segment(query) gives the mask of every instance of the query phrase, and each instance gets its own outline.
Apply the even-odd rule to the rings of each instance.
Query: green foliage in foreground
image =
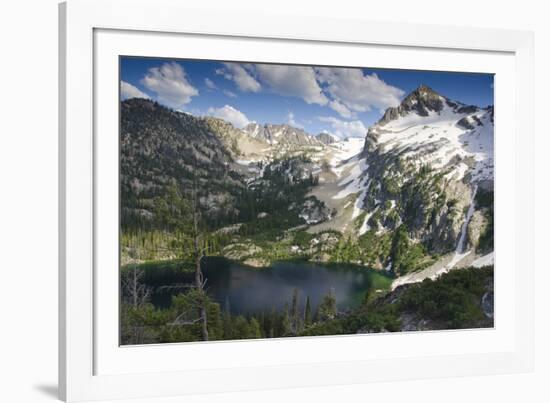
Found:
[[[421,317],[426,318],[439,324],[441,328],[457,328],[474,327],[485,318],[480,306],[480,302],[487,289],[492,287],[493,271],[492,269],[478,269],[456,270],[446,274],[438,281],[426,280],[418,286],[410,287],[401,297],[398,304],[401,312],[412,312]]]
[[[206,298],[209,340],[219,340],[349,334],[361,333],[394,332],[403,330],[403,319],[406,315],[416,323],[423,322],[422,329],[460,329],[492,326],[493,321],[485,316],[481,307],[481,301],[484,294],[492,290],[493,278],[493,267],[479,269],[472,268],[450,271],[434,281],[428,279],[420,283],[403,286],[391,293],[365,296],[362,306],[347,312],[337,312],[335,296],[332,291],[323,298],[314,315],[307,297],[304,309],[299,308],[296,293],[291,302],[281,311],[259,312],[252,315],[232,315],[228,306],[222,310],[220,305],[192,288],[173,297],[171,306],[166,309],[159,309],[146,302],[136,305],[124,302],[121,311],[121,344],[163,343],[201,340],[200,324],[197,320],[197,306]]]
[[[198,341],[202,340],[200,308],[205,305],[209,340],[225,340],[295,336],[313,323],[313,313],[309,297],[305,297],[305,306],[300,303],[304,298],[295,290],[290,304],[286,304],[283,310],[279,311],[274,308],[269,312],[258,312],[251,315],[233,315],[228,304],[222,312],[219,304],[211,300],[204,292],[193,287],[191,272],[184,266],[172,266],[168,268],[156,270],[144,270],[143,266],[129,265],[122,270],[121,344],[141,344]],[[172,297],[170,305],[166,308],[155,307],[150,301],[153,287],[148,284],[171,284],[178,293]],[[335,296],[331,290],[321,302],[315,314],[316,321],[335,319],[337,313]]]
[[[201,341],[201,325],[198,315],[199,300],[206,298],[207,304],[207,315],[209,340],[223,340],[256,338],[267,337],[262,334],[258,320],[254,317],[234,316],[226,312],[222,312],[219,305],[193,289],[173,297],[172,304],[169,309],[159,309],[148,303],[138,306],[133,306],[129,304],[123,304],[121,311],[121,344],[141,344]]]
[[[492,321],[484,315],[481,306],[482,297],[487,291],[492,290],[493,274],[493,267],[478,269],[474,268],[450,271],[434,281],[427,279],[421,283],[408,285],[389,294],[367,299],[363,305],[349,314],[339,316],[333,320],[317,323],[303,331],[302,336],[387,332],[402,331],[402,318],[406,315],[411,317],[415,323],[422,321],[425,329],[462,329],[492,326]]]

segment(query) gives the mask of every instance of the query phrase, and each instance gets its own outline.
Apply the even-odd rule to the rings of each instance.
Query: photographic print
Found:
[[[120,195],[120,344],[127,345],[458,329],[493,328],[494,188],[494,76],[489,74],[330,66],[294,65],[120,56],[119,60],[120,88],[119,177]]]

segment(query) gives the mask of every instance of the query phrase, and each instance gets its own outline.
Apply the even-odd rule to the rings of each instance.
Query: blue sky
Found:
[[[303,128],[311,134],[327,131],[340,137],[355,136],[364,136],[367,128],[378,120],[386,108],[398,105],[405,96],[421,84],[427,85],[448,98],[468,104],[482,106],[493,105],[493,74],[459,73],[363,68],[320,67],[266,64],[230,63],[198,60],[121,57],[121,98],[142,97],[151,98],[169,107],[197,115],[209,115],[221,117],[240,127],[252,121],[260,123],[286,123]]]

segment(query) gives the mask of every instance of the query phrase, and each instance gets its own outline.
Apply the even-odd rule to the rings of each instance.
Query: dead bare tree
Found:
[[[141,308],[148,302],[151,292],[151,288],[146,285],[143,280],[144,274],[143,270],[134,266],[122,272],[121,278],[122,294],[123,300],[134,312]],[[133,322],[126,325],[126,332],[130,344],[141,344],[144,342],[145,334],[145,326],[141,323]]]
[[[201,332],[203,341],[208,341],[209,338],[207,324],[206,301],[204,288],[206,281],[203,275],[201,265],[201,261],[204,255],[204,251],[201,247],[201,236],[199,228],[199,215],[200,215],[198,203],[198,195],[196,175],[194,175],[192,197],[193,239],[195,263],[195,285],[201,296],[201,301],[199,301],[199,317],[201,320]]]
[[[144,271],[133,266],[122,273],[121,279],[122,287],[122,294],[125,302],[135,308],[138,308],[147,302],[150,296],[151,290],[143,281]]]
[[[205,253],[203,245],[203,236],[201,228],[201,218],[198,187],[197,170],[197,160],[194,158],[192,170],[192,185],[190,191],[186,194],[175,182],[171,195],[171,214],[174,222],[186,242],[182,245],[183,251],[183,256],[188,255],[187,247],[191,246],[195,268],[193,288],[197,291],[192,310],[198,314],[198,318],[194,318],[187,309],[183,312],[179,312],[175,320],[168,324],[172,326],[181,325],[201,324],[201,339],[208,342],[209,336],[208,332],[207,305],[207,301],[205,289],[206,280],[203,275],[201,267],[201,261]]]
[[[184,312],[179,313],[179,315],[171,322],[167,324],[170,326],[176,326],[193,325],[202,321],[202,317],[192,318],[193,314],[192,314],[187,310],[182,311]]]

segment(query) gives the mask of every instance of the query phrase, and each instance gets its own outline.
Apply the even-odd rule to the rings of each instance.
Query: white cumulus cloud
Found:
[[[166,63],[159,67],[150,68],[145,76],[141,81],[144,86],[157,94],[158,101],[166,105],[175,109],[179,109],[190,102],[192,97],[199,95],[198,90],[189,83],[186,73],[182,66],[174,62]]]
[[[244,113],[229,105],[226,105],[220,108],[212,108],[212,107],[207,110],[207,114],[216,117],[220,118],[230,123],[234,126],[238,128],[242,128],[246,126],[250,122]]]
[[[208,88],[213,90],[217,89],[217,87],[215,83],[210,79],[209,78],[205,78],[204,80],[205,84]]]
[[[294,113],[291,111],[289,111],[287,115],[287,122],[289,125],[294,127],[303,129],[304,128],[303,125],[302,125],[296,121]]]
[[[241,92],[259,92],[263,89],[267,89],[279,95],[299,98],[309,104],[327,106],[346,119],[356,119],[358,113],[376,109],[383,111],[389,107],[398,106],[405,91],[388,84],[378,77],[377,73],[365,74],[361,68],[339,68],[247,63],[224,63],[222,68],[217,69],[216,73],[229,80],[234,81]]]
[[[121,89],[120,87],[121,92],[120,92],[122,100],[123,100],[131,98],[143,98],[148,99],[150,98],[147,94],[143,92],[133,85],[127,82],[123,81],[121,81]]]
[[[338,113],[343,117],[346,118],[350,118],[354,116],[353,112],[348,109],[345,105],[338,101],[330,101],[329,103],[329,107]]]
[[[332,105],[330,106],[344,117],[351,117],[340,105],[345,106],[348,111],[364,112],[375,108],[380,110],[399,105],[401,97],[404,95],[404,91],[388,84],[379,78],[375,73],[365,75],[361,69],[353,68],[330,68],[323,67],[316,68],[317,78],[321,83],[325,85],[325,90],[330,97],[340,104],[336,106]]]
[[[302,98],[307,104],[313,104],[326,105],[329,101],[322,91],[316,79],[315,70],[311,67],[303,66],[273,65],[257,64],[254,67],[254,72],[262,83],[266,83],[273,91],[281,95],[297,97]]]
[[[245,66],[250,67],[247,65],[242,65],[238,63],[224,63],[224,67],[216,70],[216,74],[218,74],[229,80],[234,81],[237,86],[241,91],[246,92],[258,92],[261,90],[261,86],[259,82],[255,79],[245,67]]]
[[[329,124],[332,129],[329,132],[341,138],[354,137],[365,137],[367,133],[367,129],[362,122],[358,120],[352,121],[346,121],[342,120],[332,117],[319,117],[318,119],[323,122]]]

